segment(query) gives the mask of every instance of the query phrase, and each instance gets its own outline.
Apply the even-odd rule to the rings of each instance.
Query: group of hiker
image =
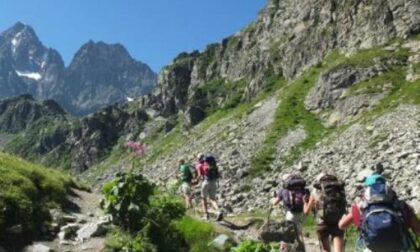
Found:
[[[344,252],[344,238],[345,230],[353,223],[360,233],[356,246],[361,251],[384,252],[392,252],[409,251],[409,249],[417,249],[415,240],[409,230],[416,236],[420,235],[420,222],[412,208],[406,203],[398,198],[395,192],[387,181],[385,177],[380,174],[380,169],[375,169],[364,178],[362,188],[348,212],[345,189],[345,184],[334,175],[321,172],[316,178],[311,192],[306,187],[306,181],[299,175],[283,175],[283,187],[277,194],[273,202],[274,206],[281,202],[286,211],[285,219],[294,223],[300,234],[298,238],[303,244],[302,224],[304,215],[315,213],[316,219],[316,230],[321,252],[331,251],[330,240],[335,252]],[[286,250],[289,244],[281,243],[281,248]]]
[[[303,245],[304,236],[302,228],[304,217],[312,213],[316,215],[316,231],[321,252],[331,252],[331,242],[335,252],[344,252],[345,243],[344,238],[346,229],[353,223],[360,233],[356,246],[362,251],[383,252],[394,252],[409,251],[409,249],[418,249],[413,235],[420,236],[420,222],[412,208],[405,202],[399,199],[386,178],[381,174],[383,170],[382,164],[378,164],[364,177],[354,202],[348,211],[347,206],[347,196],[345,190],[345,184],[334,175],[322,172],[317,176],[313,184],[313,191],[307,190],[307,184],[304,178],[297,174],[283,174],[282,179],[282,188],[276,192],[271,204],[275,206],[281,204],[285,212],[285,221],[291,222],[297,230],[299,235],[295,238]],[[201,182],[201,191],[202,205],[205,219],[209,219],[208,206],[208,199],[217,211],[217,221],[221,220],[224,216],[216,201],[217,181],[220,175],[215,158],[211,155],[200,154],[194,170],[187,165],[184,160],[180,160],[179,175],[182,181],[182,190],[187,207],[192,207],[192,186]],[[288,243],[281,242],[280,246],[281,250],[288,250]]]
[[[217,212],[217,216],[216,220],[219,221],[223,219],[223,211],[219,207],[216,196],[218,184],[218,180],[221,174],[218,168],[216,160],[211,154],[198,154],[197,158],[197,162],[194,169],[190,166],[182,158],[179,162],[179,173],[176,174],[180,179],[182,183],[181,186],[181,190],[185,199],[187,209],[188,208],[192,208],[192,202],[193,192],[192,187],[200,183],[201,181],[201,188],[200,188],[202,207],[204,214],[203,218],[209,221],[210,217],[208,207],[208,202],[210,202],[213,207]]]

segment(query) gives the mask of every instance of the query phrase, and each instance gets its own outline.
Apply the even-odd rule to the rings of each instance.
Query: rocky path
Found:
[[[30,252],[47,252],[51,251],[64,252],[94,252],[103,251],[105,246],[105,239],[103,236],[105,232],[104,226],[109,222],[104,215],[99,206],[101,198],[100,194],[83,191],[74,189],[68,199],[69,201],[64,212],[52,211],[52,215],[54,220],[54,225],[59,225],[59,231],[56,237],[53,241],[38,241],[28,247],[23,251]]]

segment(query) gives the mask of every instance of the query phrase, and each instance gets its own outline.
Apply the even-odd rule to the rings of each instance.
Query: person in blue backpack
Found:
[[[407,204],[399,199],[384,177],[377,172],[365,178],[364,183],[365,188],[364,191],[357,201],[353,204],[349,213],[343,216],[339,223],[339,229],[345,230],[352,222],[357,227],[360,233],[360,237],[357,244],[358,248],[374,252],[403,252],[415,247],[416,245],[409,232],[411,228],[416,235],[420,235],[420,222],[415,214],[413,209]]]
[[[201,189],[202,205],[204,213],[204,219],[209,220],[209,214],[207,204],[209,199],[211,203],[217,212],[217,216],[216,220],[220,222],[223,218],[223,211],[219,207],[216,196],[217,192],[217,182],[221,175],[215,158],[211,155],[207,154],[208,155],[199,154],[198,157],[199,160],[196,166],[197,173],[197,177],[196,181],[202,181],[201,185]]]

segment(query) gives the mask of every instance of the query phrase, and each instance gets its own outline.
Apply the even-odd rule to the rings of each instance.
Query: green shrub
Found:
[[[259,242],[249,240],[242,242],[240,245],[232,249],[231,252],[266,252],[279,251],[279,245],[277,244],[266,244]]]
[[[175,221],[181,219],[185,214],[185,209],[181,203],[174,197],[157,191],[153,185],[141,175],[137,175],[124,173],[118,173],[114,180],[104,185],[103,190],[105,197],[102,206],[106,212],[112,215],[114,223],[118,225],[123,231],[115,234],[108,240],[108,250],[113,251],[166,251],[170,252],[183,251],[188,251],[188,246],[183,236],[175,227]]]
[[[8,246],[4,241],[8,240],[9,242],[15,238],[21,239],[24,241],[34,238],[34,234],[37,234],[50,218],[48,211],[48,207],[61,207],[65,202],[66,193],[69,187],[74,185],[73,181],[67,176],[55,170],[48,169],[42,166],[36,165],[6,154],[0,153],[0,245]],[[11,236],[7,232],[8,228],[20,226],[22,230],[22,236]]]
[[[119,230],[114,230],[113,234],[108,235],[106,242],[106,247],[105,251],[110,252],[118,252],[122,251],[133,252],[145,252],[143,251],[152,252],[158,252],[157,247],[153,244],[145,237],[141,234],[137,235],[138,236],[133,236],[127,233],[125,233]]]
[[[153,194],[154,188],[142,175],[137,175],[125,173],[118,173],[115,179],[105,184],[103,187],[104,200],[101,205],[106,212],[112,215],[114,223],[119,226],[128,231],[133,232],[139,231],[143,225],[143,219],[147,213],[149,205],[149,197]]]
[[[215,236],[215,232],[213,227],[210,223],[201,222],[190,217],[185,217],[181,220],[176,222],[175,226],[186,240],[190,247],[190,252],[204,252],[212,250],[209,244]]]

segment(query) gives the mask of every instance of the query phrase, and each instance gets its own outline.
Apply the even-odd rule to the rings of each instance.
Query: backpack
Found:
[[[392,190],[388,185],[383,177],[376,174],[373,183],[368,185],[365,192],[365,197],[367,204],[361,211],[362,219],[360,228],[361,230],[363,240],[367,248],[373,251],[400,251],[406,248],[408,244],[406,241],[407,236],[405,235],[407,231],[405,225],[401,209]]]
[[[299,213],[303,212],[304,198],[306,194],[306,188],[305,190],[306,182],[301,176],[295,175],[290,177],[285,181],[283,187],[285,188],[281,191],[281,195],[283,200],[283,204],[287,209],[293,213]]]
[[[192,173],[190,168],[189,166],[184,164],[180,166],[180,170],[182,174],[181,177],[181,181],[184,182],[190,183],[193,177],[193,173]]]
[[[218,179],[219,177],[219,172],[216,160],[212,155],[206,155],[204,159],[207,164],[207,166],[205,166],[204,172],[204,176],[205,180],[209,181],[213,181]]]
[[[337,224],[342,217],[346,212],[346,197],[344,188],[344,184],[336,177],[332,175],[325,175],[320,181],[318,185],[315,185],[316,188],[320,190],[321,194],[320,201],[317,205],[317,209],[321,219],[328,224]]]

